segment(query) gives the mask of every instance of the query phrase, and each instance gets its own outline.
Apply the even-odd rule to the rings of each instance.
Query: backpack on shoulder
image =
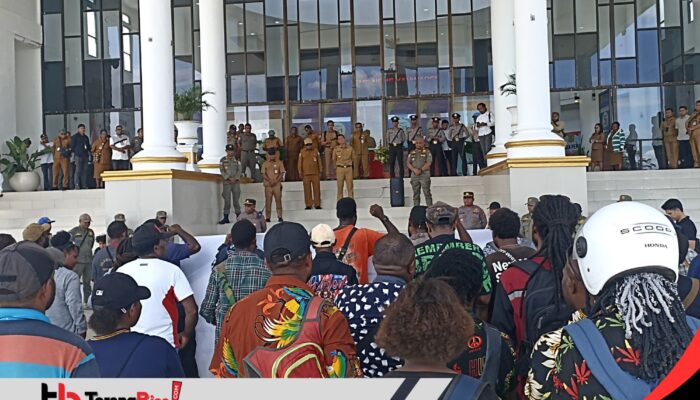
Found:
[[[325,366],[325,358],[324,351],[318,343],[322,343],[321,332],[320,315],[324,300],[319,297],[315,296],[310,299],[306,313],[303,318],[296,338],[286,346],[279,348],[275,348],[267,346],[259,346],[254,349],[245,358],[243,363],[248,377],[257,378],[325,378],[329,376]]]

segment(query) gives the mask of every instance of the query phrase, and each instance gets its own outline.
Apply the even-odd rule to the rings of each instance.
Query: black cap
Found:
[[[9,302],[23,300],[35,294],[52,276],[56,263],[45,249],[33,242],[24,241],[7,247],[0,252],[0,301]]]
[[[131,240],[132,247],[139,253],[150,249],[157,245],[160,240],[165,240],[171,236],[165,234],[153,223],[145,223],[136,229]]]
[[[232,144],[227,144],[225,148],[226,151],[233,151],[235,150],[235,146]]]
[[[410,115],[410,120],[416,120],[419,118],[415,115]]]
[[[51,246],[60,250],[64,251],[74,244],[73,237],[71,234],[65,231],[60,231],[53,235],[50,241]]]
[[[395,116],[391,118],[392,123],[393,122],[397,122],[399,121],[399,117]]]
[[[452,118],[457,118],[457,119],[461,118],[461,115],[458,113],[454,113],[450,116],[452,116]]]
[[[496,210],[501,208],[501,206],[499,202],[494,202],[496,201],[492,202],[491,202],[488,208],[491,210]]]
[[[123,313],[126,313],[129,307],[138,301],[147,299],[151,297],[151,292],[147,287],[139,286],[135,280],[130,276],[126,274],[115,272],[104,276],[95,282],[91,298],[92,307],[96,310],[106,309],[111,310],[119,310]]]
[[[438,117],[433,117],[432,120],[434,122],[438,122],[438,123],[442,120]]]
[[[311,244],[309,234],[303,226],[297,223],[289,222],[284,222],[274,225],[266,234],[264,239],[265,259],[274,266],[278,266],[281,264],[286,264],[306,256],[310,251]]]

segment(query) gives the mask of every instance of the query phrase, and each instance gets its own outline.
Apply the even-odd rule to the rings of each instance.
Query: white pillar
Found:
[[[564,142],[559,136],[551,132],[550,88],[546,0],[515,0],[514,5],[516,56],[517,110],[518,123],[517,131],[506,146],[508,150],[508,158],[551,157],[564,157]]]
[[[227,123],[226,74],[224,15],[223,10],[223,0],[199,0],[201,68],[201,83],[203,92],[213,92],[204,97],[213,106],[204,111],[202,117],[203,127],[203,159],[198,164],[202,172],[219,173],[219,161],[225,154]]]
[[[139,0],[139,11],[141,23],[141,66],[143,121],[144,137],[143,150],[133,157],[132,162],[135,170],[177,169],[185,169],[186,158],[175,149],[174,130],[174,80],[171,0]]]
[[[495,130],[496,134],[494,146],[487,156],[487,162],[489,166],[504,160],[507,152],[504,144],[510,140],[512,132],[512,121],[510,112],[508,108],[516,105],[516,95],[503,96],[499,88],[508,81],[508,77],[515,72],[515,52],[514,17],[513,0],[491,0],[491,20],[493,59],[494,103],[492,109],[495,115],[496,123]]]

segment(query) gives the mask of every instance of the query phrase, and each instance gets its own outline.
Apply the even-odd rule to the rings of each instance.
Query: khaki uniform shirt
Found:
[[[473,229],[483,229],[487,226],[487,221],[485,213],[479,206],[474,205],[470,207],[463,206],[458,209],[458,214],[460,221],[466,230]]]
[[[445,141],[446,140],[445,136],[445,132],[440,128],[434,129],[436,128],[429,128],[428,131],[428,135],[426,139],[429,143],[430,144],[439,144]]]
[[[330,149],[331,153],[333,150],[338,145],[337,136],[337,131],[325,131],[323,134],[323,141],[327,142],[331,142],[323,146],[326,150]]]
[[[670,118],[665,118],[661,126],[664,139],[665,138],[678,138],[678,131],[676,125],[676,120],[675,116]]]
[[[350,145],[354,151],[355,155],[365,155],[369,154],[369,141],[370,135],[365,132],[360,132],[354,131],[350,138]]]
[[[463,139],[469,136],[468,128],[463,124],[461,123],[457,125],[450,125],[446,133],[446,140],[458,140]]]
[[[257,139],[255,135],[251,133],[252,134],[243,134],[240,139],[241,149],[241,150],[246,151],[251,151],[255,149],[257,145]]]
[[[415,142],[418,137],[422,137],[425,138],[424,133],[424,132],[421,126],[419,126],[415,128],[411,127],[406,130],[407,135],[407,139],[408,139],[410,143],[415,144]]]
[[[527,213],[521,217],[521,226],[520,235],[524,238],[528,240],[533,240],[532,232],[533,222],[531,214]]]
[[[227,131],[227,144],[232,145],[237,145],[238,143],[238,136],[239,136],[237,132],[233,133],[229,131]]]
[[[262,149],[265,150],[274,148],[275,149],[279,150],[282,146],[282,144],[279,138],[275,137],[274,138],[270,138],[266,139],[263,143]]]
[[[687,128],[687,132],[688,134],[691,138],[700,131],[700,127],[697,126],[700,125],[700,112],[693,112],[686,123]]]
[[[319,152],[315,150],[311,149],[312,150],[303,149],[300,153],[298,164],[299,171],[301,176],[310,175],[320,175],[322,169],[321,158]]]
[[[292,135],[286,138],[286,147],[287,153],[286,155],[287,159],[292,158],[298,158],[300,152],[303,147],[303,140],[300,136],[296,135]]]
[[[408,163],[415,168],[422,169],[423,167],[432,163],[432,156],[430,152],[426,147],[421,150],[415,149],[410,152],[408,159]],[[423,177],[424,175],[429,176],[431,171],[425,170],[418,176]]]
[[[333,160],[337,167],[351,167],[353,164],[353,160],[354,152],[352,148],[346,144],[338,145],[333,151]]]
[[[73,236],[73,241],[79,248],[79,252],[77,262],[81,264],[91,264],[93,259],[93,250],[95,238],[95,235],[93,230],[89,228],[86,230],[82,230],[78,227],[74,227],[69,233]]]
[[[286,172],[283,162],[279,160],[272,161],[266,160],[262,165],[261,173],[264,180],[266,177],[273,187],[274,186],[282,182],[284,175]]]
[[[313,143],[312,144],[312,149],[316,151],[320,151],[320,139],[318,135],[314,132],[311,133],[307,135],[308,136],[306,137],[312,139]]]
[[[256,211],[250,215],[245,212],[241,213],[237,220],[237,221],[246,220],[250,221],[255,227],[257,233],[264,233],[263,226],[265,226],[265,219],[260,212]]]
[[[393,146],[402,146],[406,139],[406,135],[403,129],[399,127],[395,128],[392,127],[387,130],[387,139],[389,144]]]
[[[226,182],[231,178],[240,179],[241,173],[241,166],[240,162],[235,158],[229,159],[226,157],[222,157],[219,166],[222,177]]]
[[[551,122],[552,128],[552,132],[562,137],[564,136],[565,124],[562,120],[555,122]]]
[[[61,154],[61,150],[68,149],[70,150],[71,137],[69,135],[65,138],[61,138],[60,135],[54,141],[53,151],[54,155],[54,160],[58,160],[66,158]],[[70,159],[70,157],[67,158]]]

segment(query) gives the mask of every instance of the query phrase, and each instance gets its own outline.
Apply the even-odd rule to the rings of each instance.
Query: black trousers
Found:
[[[431,176],[447,176],[447,169],[446,160],[442,148],[442,144],[433,144],[431,143],[429,147],[433,161],[433,165],[431,167]]]
[[[475,142],[471,142],[472,155],[473,159],[472,166],[473,174],[474,176],[478,175],[478,170],[485,167],[485,157],[483,153],[481,148],[480,143]]]
[[[454,139],[448,143],[451,149],[451,158],[450,162],[451,166],[451,176],[457,176],[457,172],[458,158],[461,158],[462,164],[461,170],[463,176],[468,176],[467,167],[467,163],[465,150],[464,145],[464,139],[460,139],[456,141]]]
[[[658,164],[658,169],[666,169],[668,168],[664,146],[662,145],[653,145],[654,154]]]
[[[404,177],[404,171],[403,148],[401,145],[395,146],[392,144],[389,149],[389,157],[390,177],[393,178],[395,177],[395,169],[394,167],[396,162],[398,162],[399,172],[399,177]]]
[[[626,149],[626,150],[628,157],[630,168],[632,170],[636,170],[637,168],[636,149],[632,148],[631,148]]]
[[[679,158],[680,168],[692,168],[694,162],[692,156],[691,148],[690,147],[689,140],[679,140]]]

